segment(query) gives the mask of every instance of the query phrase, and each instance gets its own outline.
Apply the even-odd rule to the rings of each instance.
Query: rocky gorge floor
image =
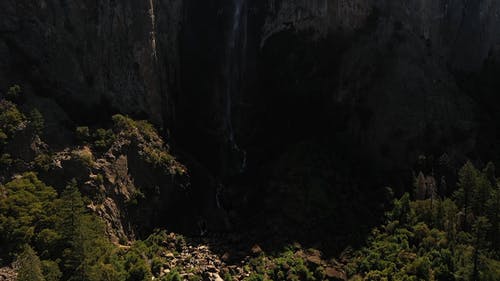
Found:
[[[210,281],[251,280],[263,272],[271,272],[275,270],[282,270],[289,275],[295,272],[298,264],[303,265],[307,268],[313,269],[321,275],[323,280],[345,280],[346,277],[341,264],[334,259],[326,260],[320,251],[313,249],[304,249],[297,243],[288,247],[283,253],[274,254],[267,253],[257,244],[250,244],[242,237],[235,234],[218,237],[186,238],[171,232],[163,242],[164,250],[161,255],[166,262],[161,266],[157,279],[167,275],[174,271],[178,273],[183,280],[205,280]]]

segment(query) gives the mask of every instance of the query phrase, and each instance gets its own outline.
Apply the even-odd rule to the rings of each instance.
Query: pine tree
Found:
[[[42,263],[42,270],[45,280],[46,281],[57,281],[61,280],[62,274],[59,268],[58,263],[51,260],[43,260]]]
[[[79,191],[75,180],[72,180],[70,183],[62,193],[60,199],[59,216],[61,220],[58,229],[62,239],[60,248],[61,247],[63,259],[63,271],[65,276],[71,280],[84,280],[82,272],[79,269],[83,261],[83,246],[81,242],[82,238],[82,234],[80,230],[80,223],[85,212],[83,200]]]
[[[412,216],[410,202],[410,195],[406,192],[399,200],[395,200],[394,203],[394,207],[392,211],[388,214],[390,218],[390,219],[399,221],[400,223],[405,224],[409,223],[411,219]]]
[[[486,204],[487,212],[487,216],[491,224],[490,235],[492,243],[492,248],[496,251],[498,256],[500,256],[500,180],[495,186],[496,188],[492,191],[489,199]]]
[[[495,166],[492,162],[489,162],[484,169],[483,172],[491,185],[496,185]]]
[[[17,281],[45,281],[42,273],[40,260],[37,255],[35,251],[28,245],[26,245],[22,253],[18,256],[17,263],[19,267],[18,270],[18,274]]]
[[[61,223],[59,232],[62,234],[63,239],[61,244],[63,249],[62,253],[64,274],[66,280],[75,281],[88,281],[115,280],[124,273],[114,265],[109,263],[113,253],[112,247],[105,235],[103,224],[100,219],[86,210],[82,197],[77,187],[76,181],[72,181],[61,195],[60,208]]]
[[[458,182],[459,189],[455,192],[454,196],[456,200],[457,204],[462,210],[462,225],[464,230],[468,230],[469,226],[469,219],[471,204],[472,197],[472,193],[475,187],[477,179],[478,173],[476,169],[469,160],[461,169],[459,172],[459,184]]]
[[[418,200],[424,200],[426,195],[426,179],[423,173],[421,172],[420,172],[415,180],[415,198]]]
[[[41,135],[43,131],[45,125],[45,121],[42,114],[41,114],[39,110],[35,109],[33,109],[29,114],[29,116],[30,124],[36,134]]]
[[[474,243],[473,260],[473,267],[472,280],[477,281],[481,280],[480,277],[480,271],[482,266],[481,263],[481,257],[483,250],[487,248],[489,243],[486,238],[487,236],[487,232],[490,227],[490,223],[486,217],[478,217],[475,222],[473,226]]]
[[[475,185],[473,187],[471,198],[471,210],[474,216],[484,216],[486,211],[486,203],[492,194],[493,193],[493,189],[489,180],[486,174],[479,173],[477,176]]]

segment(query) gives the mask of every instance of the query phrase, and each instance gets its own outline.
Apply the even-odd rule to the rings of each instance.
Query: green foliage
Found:
[[[114,129],[115,133],[123,136],[129,139],[133,139],[135,142],[140,143],[139,147],[140,151],[139,154],[143,157],[145,161],[151,164],[156,168],[166,169],[171,174],[175,175],[177,174],[181,175],[186,173],[186,168],[176,161],[175,157],[170,154],[162,139],[161,139],[153,125],[144,120],[136,121],[128,117],[121,115],[114,115],[113,117]]]
[[[94,145],[98,150],[102,150],[103,151],[107,149],[111,146],[115,139],[115,136],[112,130],[107,130],[100,128],[99,127],[92,135],[92,137],[94,141]]]
[[[53,201],[57,198],[57,194],[54,189],[46,185],[39,180],[34,173],[27,173],[9,182],[4,186],[7,197],[0,197],[0,241],[3,249],[2,254],[11,253],[15,252],[22,244],[28,244],[41,233],[46,229],[51,227],[54,221],[54,210]]]
[[[128,207],[130,207],[137,206],[140,200],[145,199],[145,197],[144,192],[143,194],[141,190],[135,190],[133,194],[131,194],[130,198],[128,198],[125,202]]]
[[[5,153],[0,155],[0,168],[4,168],[9,167],[12,163],[13,161],[10,155],[10,154]]]
[[[229,272],[226,272],[223,276],[223,280],[226,281],[233,281],[233,277],[232,276]]]
[[[76,128],[76,138],[83,144],[89,145],[96,153],[101,153],[109,149],[118,139],[124,144],[134,145],[137,150],[141,158],[155,168],[163,170],[172,175],[182,175],[186,173],[186,168],[181,164],[169,153],[168,148],[162,139],[158,134],[154,126],[146,121],[136,121],[128,117],[119,114],[112,117],[113,123],[113,130],[100,128],[93,130],[84,126]],[[133,198],[130,202],[136,202]]]
[[[152,141],[155,142],[160,139],[157,132],[153,125],[146,121],[142,120],[136,121],[126,116],[118,114],[112,117],[114,125],[115,132],[120,133],[120,132],[130,136],[131,135],[139,135],[145,138],[145,141],[150,142]]]
[[[173,270],[165,275],[162,279],[162,281],[182,281],[182,279],[179,273],[175,270]]]
[[[24,124],[25,124],[26,118],[18,109],[14,103],[4,100],[0,100],[0,142],[3,138],[4,141],[12,137],[15,132],[22,129]]]
[[[41,262],[42,266],[42,270],[45,281],[58,281],[60,280],[62,276],[62,272],[61,272],[57,263],[53,261],[49,260],[44,260]]]
[[[84,143],[89,143],[91,139],[91,136],[89,127],[86,126],[76,127],[76,136],[78,140]]]
[[[271,281],[267,278],[266,278],[264,274],[256,273],[252,273],[249,277],[244,280],[247,281]]]
[[[24,249],[18,257],[16,261],[18,265],[18,272],[17,281],[46,281],[42,273],[40,260],[36,253],[29,245],[25,245]]]
[[[102,276],[108,276],[105,278],[115,278],[123,275],[119,265],[115,265],[111,261],[115,258],[113,248],[109,241],[106,237],[104,231],[104,226],[98,218],[90,214],[84,206],[83,199],[78,190],[76,182],[72,181],[62,193],[58,208],[58,216],[60,219],[57,229],[62,236],[60,247],[62,249],[63,267],[63,272],[66,280],[101,280]]]
[[[496,267],[498,263],[498,254],[492,245],[498,233],[498,223],[494,227],[492,221],[498,222],[498,209],[496,191],[492,186],[492,180],[496,180],[490,164],[482,173],[469,162],[459,172],[459,189],[454,195],[455,201],[449,199],[439,200],[424,200],[410,201],[408,193],[394,203],[394,209],[387,214],[388,222],[383,226],[374,230],[366,247],[358,251],[355,257],[347,267],[349,276],[354,280],[500,280],[500,276]]]
[[[21,95],[22,91],[22,90],[20,86],[16,84],[16,85],[11,86],[7,91],[6,95],[8,99],[14,101],[19,99]]]
[[[3,145],[7,143],[7,141],[8,137],[6,133],[1,130],[0,131],[0,145]]]
[[[75,132],[77,140],[84,144],[88,145],[92,145],[96,150],[103,152],[110,148],[114,141],[115,141],[116,137],[112,130],[108,130],[101,128],[96,129],[95,131],[91,131],[88,126],[81,126],[77,127]]]
[[[96,182],[99,184],[103,184],[104,182],[104,176],[102,174],[98,174],[96,177]]]
[[[37,109],[33,109],[29,114],[29,118],[30,124],[33,128],[36,134],[41,135],[45,126],[45,121],[42,114]]]
[[[34,160],[34,164],[37,169],[47,172],[50,168],[52,164],[52,157],[48,154],[43,153],[37,155]]]
[[[164,264],[165,264],[165,260],[157,256],[154,256],[151,263],[151,270],[154,275],[159,275]]]
[[[204,279],[199,275],[194,274],[192,275],[188,275],[188,281],[201,281]],[[233,281],[229,279],[224,279],[225,281],[228,280]]]
[[[300,251],[295,252],[293,248],[289,248],[275,257],[267,257],[263,255],[260,256],[251,260],[249,264],[253,272],[245,281],[260,280],[307,281],[322,281],[321,277],[324,277],[324,269],[320,266],[306,261]]]
[[[405,193],[401,198],[402,199],[396,200],[394,202],[394,207],[392,211],[393,212],[389,214],[390,219],[395,220],[393,221],[398,221],[404,224],[410,222],[411,218],[410,197],[409,193]]]
[[[127,281],[142,281],[151,280],[152,275],[151,271],[144,258],[140,254],[140,250],[138,253],[137,248],[128,252],[125,256],[125,270],[128,272]]]
[[[100,219],[88,211],[75,181],[72,181],[59,197],[54,189],[44,184],[32,173],[27,173],[0,187],[0,240],[2,247],[1,257],[6,261],[20,251],[22,245],[28,244],[37,249],[44,260],[40,267],[46,280],[83,280],[87,281],[110,280],[125,280],[127,276],[124,257],[120,256],[117,248],[111,244],[104,232],[104,226]],[[150,276],[149,267],[143,262],[146,269],[146,277]],[[138,266],[129,268],[134,272],[138,272]]]
[[[93,167],[94,165],[94,157],[91,150],[87,148],[85,148],[81,149],[73,150],[71,153],[72,158],[73,158],[79,161],[84,165],[87,167]]]
[[[117,129],[117,131],[131,130],[132,129],[135,127],[135,121],[130,118],[127,117],[119,114],[112,116],[112,120],[114,124],[115,129]]]

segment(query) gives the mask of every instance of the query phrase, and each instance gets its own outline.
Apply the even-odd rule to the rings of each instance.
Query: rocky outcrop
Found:
[[[11,267],[4,267],[0,268],[0,281],[15,281],[17,278],[17,273],[15,269]]]
[[[88,207],[101,217],[105,222],[107,232],[114,242],[125,243],[147,233],[153,229],[161,226],[184,231],[189,231],[196,228],[196,219],[189,209],[193,207],[188,203],[189,177],[185,166],[178,162],[170,153],[168,147],[157,134],[153,126],[143,121],[134,121],[123,116],[115,116],[114,134],[109,137],[112,141],[103,153],[102,148],[91,143],[54,153],[51,162],[41,176],[46,182],[60,189],[73,179],[77,181],[83,194],[92,199]]]

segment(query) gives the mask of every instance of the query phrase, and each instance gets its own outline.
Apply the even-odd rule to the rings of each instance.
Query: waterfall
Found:
[[[244,59],[246,51],[247,38],[246,29],[246,20],[247,14],[245,10],[245,0],[232,0],[233,7],[230,27],[227,38],[225,69],[226,74],[225,101],[225,127],[227,134],[227,140],[231,150],[231,152],[237,154],[240,159],[240,172],[244,171],[246,167],[246,152],[239,147],[235,139],[232,122],[232,98],[241,91],[242,70],[244,67]]]
[[[151,43],[152,55],[155,61],[157,61],[157,45],[156,22],[155,9],[153,0],[149,0],[149,14],[151,21],[151,26],[150,39]]]

